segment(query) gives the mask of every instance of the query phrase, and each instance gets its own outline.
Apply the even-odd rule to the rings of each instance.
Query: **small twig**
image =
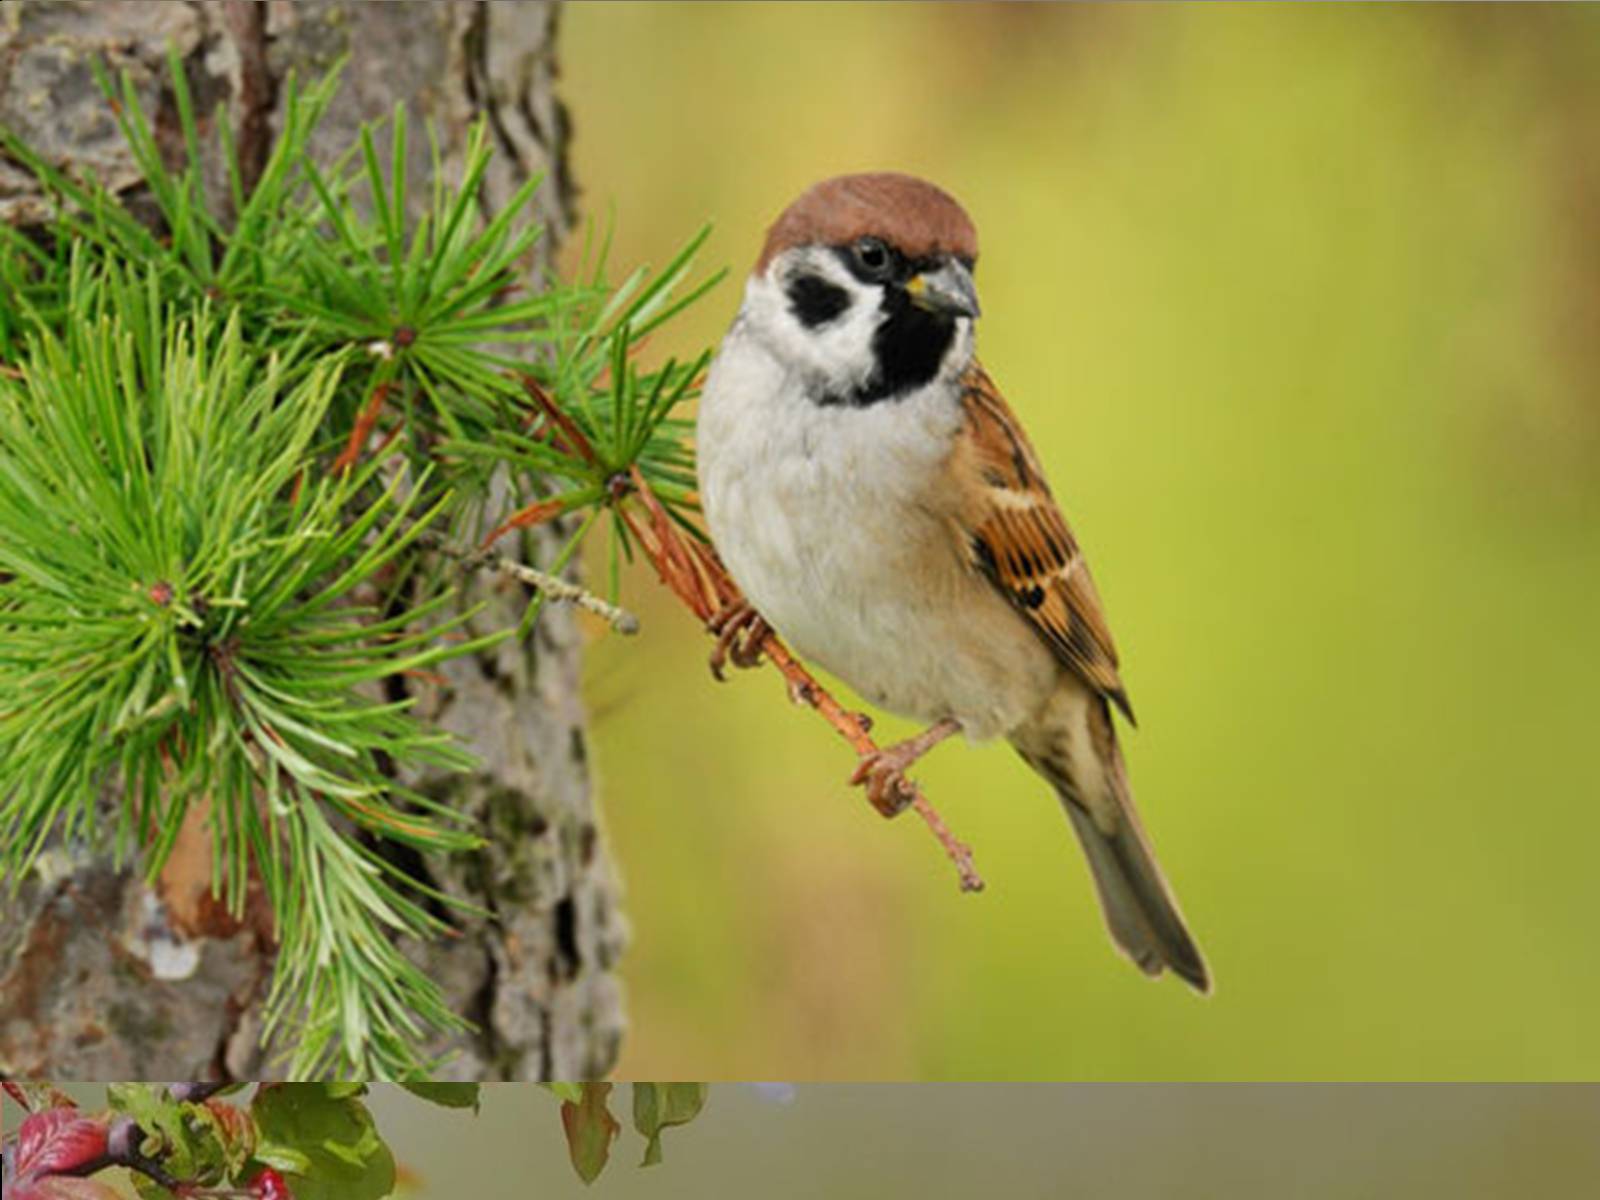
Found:
[[[540,591],[548,601],[570,603],[605,620],[612,629],[624,635],[633,635],[639,631],[640,623],[635,615],[601,598],[581,586],[520,562],[507,556],[483,549],[471,550],[453,545],[436,536],[424,535],[420,541],[459,563],[464,570],[490,569],[508,575]]]
[[[815,679],[774,634],[769,633],[762,641],[762,651],[788,681],[791,697],[814,708],[860,755],[872,753],[878,747],[862,725],[859,715],[846,710]],[[904,783],[912,789],[911,805],[940,843],[957,870],[962,891],[981,891],[985,885],[976,868],[970,847],[956,838],[937,811],[914,781],[906,779]]]
[[[638,618],[631,613],[605,600],[580,586],[504,556],[496,555],[490,558],[489,565],[539,590],[551,601],[570,603],[605,620],[616,632],[628,635],[636,634],[640,627]]]
[[[681,538],[637,466],[631,469],[635,491],[651,517],[648,527],[642,526],[625,510],[620,510],[622,518],[654,564],[662,581],[704,622],[726,606],[743,600],[739,589],[710,547]],[[862,718],[841,706],[770,630],[760,641],[760,648],[786,680],[791,699],[811,706],[861,756],[878,749]],[[985,885],[975,866],[970,848],[955,836],[915,782],[905,781],[912,790],[911,805],[929,828],[957,869],[963,891],[981,891]]]

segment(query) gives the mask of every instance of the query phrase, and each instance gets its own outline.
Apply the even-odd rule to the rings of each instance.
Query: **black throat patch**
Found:
[[[873,369],[865,384],[848,393],[825,392],[813,398],[818,405],[865,407],[881,401],[899,399],[933,381],[956,335],[956,318],[948,313],[933,312],[914,304],[905,286],[919,273],[937,266],[932,260],[911,260],[876,239],[869,239],[885,257],[868,265],[848,245],[833,248],[839,259],[860,283],[880,289],[879,308],[883,317],[872,338]],[[784,293],[797,320],[808,330],[817,330],[842,316],[854,302],[847,290],[818,275],[803,272],[787,281]]]
[[[956,320],[952,316],[931,312],[913,304],[907,292],[898,283],[885,286],[881,307],[886,316],[872,338],[876,365],[872,378],[850,398],[853,404],[861,406],[899,398],[927,384],[935,377],[956,333]]]
[[[814,402],[824,407],[839,406],[866,407],[880,402],[900,399],[933,381],[955,336],[956,323],[953,317],[930,312],[912,304],[909,296],[898,284],[885,285],[881,307],[886,315],[873,336],[874,370],[865,384],[848,393],[826,392],[814,397]]]

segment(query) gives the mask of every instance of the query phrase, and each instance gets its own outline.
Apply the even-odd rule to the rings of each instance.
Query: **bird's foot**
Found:
[[[727,605],[711,617],[707,624],[707,629],[718,637],[709,659],[710,671],[720,681],[725,680],[724,669],[729,661],[741,668],[750,668],[759,664],[763,642],[772,629],[747,601],[738,601]]]
[[[877,749],[862,756],[850,779],[851,785],[865,785],[869,801],[885,817],[896,816],[915,800],[915,787],[905,776],[905,771],[934,746],[960,730],[960,724],[952,718],[944,718],[919,734],[892,746]]]

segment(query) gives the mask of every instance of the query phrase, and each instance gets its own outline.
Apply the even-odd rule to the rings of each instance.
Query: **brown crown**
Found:
[[[879,237],[912,260],[944,254],[977,259],[977,234],[970,217],[950,195],[926,181],[903,174],[884,172],[838,176],[815,184],[794,201],[771,226],[755,269],[763,272],[773,257],[793,247],[810,244],[845,245],[866,234]]]

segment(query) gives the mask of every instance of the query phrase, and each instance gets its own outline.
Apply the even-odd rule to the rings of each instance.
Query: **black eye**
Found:
[[[856,261],[866,274],[873,277],[882,277],[888,274],[892,266],[892,256],[887,246],[880,240],[874,237],[864,237],[854,242],[853,251]]]

